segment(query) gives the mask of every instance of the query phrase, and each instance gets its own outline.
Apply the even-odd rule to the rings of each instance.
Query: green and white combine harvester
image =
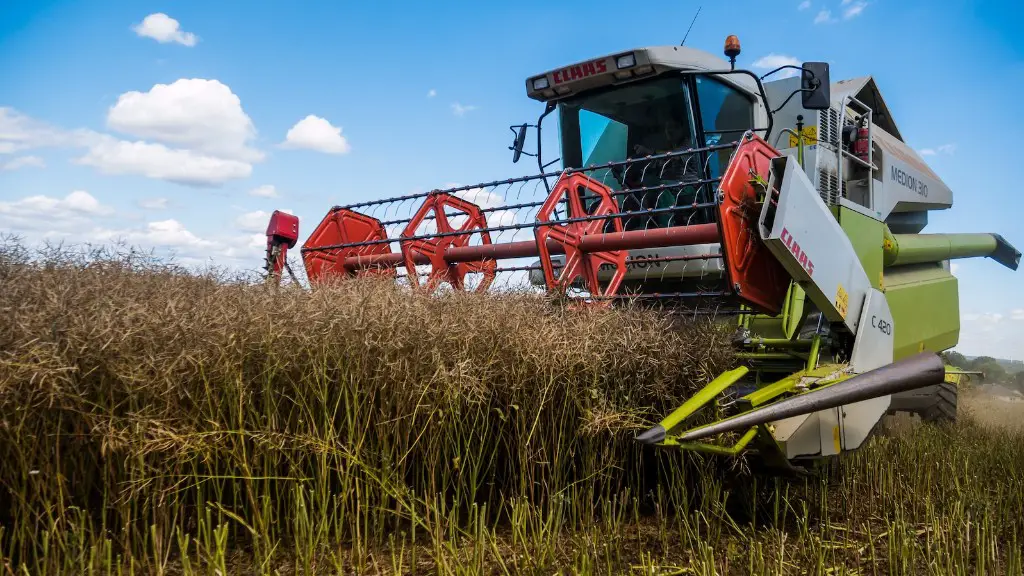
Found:
[[[536,157],[540,174],[334,207],[304,242],[301,253],[311,285],[336,277],[384,276],[413,289],[495,290],[526,287],[602,307],[624,301],[655,302],[666,314],[711,315],[738,328],[735,343],[742,366],[721,375],[638,439],[643,443],[730,455],[749,454],[770,467],[790,469],[861,446],[887,412],[907,411],[932,421],[956,418],[958,370],[944,365],[938,353],[956,346],[959,334],[958,285],[948,263],[957,258],[988,257],[1015,271],[1021,254],[997,234],[924,234],[929,212],[952,207],[952,192],[905,142],[892,113],[870,76],[831,83],[828,64],[811,62],[758,76],[734,66],[740,43],[730,35],[724,51],[729,60],[679,45],[625,51],[549,71],[526,80],[527,95],[546,105],[536,124],[513,126],[513,163],[525,155]],[[267,270],[274,282],[288,269],[287,250],[298,242],[298,218],[275,211],[268,228]],[[541,156],[543,120],[557,111],[561,159],[545,163]],[[712,408],[717,421],[694,428],[692,415]],[[536,132],[536,150],[523,151],[529,130]],[[765,81],[781,71],[791,71],[790,77]]]

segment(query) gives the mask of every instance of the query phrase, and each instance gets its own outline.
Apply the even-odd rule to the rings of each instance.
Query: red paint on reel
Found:
[[[391,254],[390,246],[385,242],[365,244],[363,243],[387,240],[387,235],[380,220],[348,209],[337,209],[330,212],[320,223],[303,245],[304,249],[347,244],[358,244],[354,246],[346,246],[314,251],[303,251],[303,259],[310,282],[318,282],[333,276],[380,276],[393,277],[397,274],[394,266],[361,267],[354,270],[346,267],[345,262],[347,258],[364,258],[376,255]]]
[[[487,290],[495,278],[497,265],[496,260],[487,258],[472,262],[450,263],[443,258],[447,249],[468,246],[473,235],[478,234],[482,245],[491,245],[491,240],[486,218],[479,206],[447,193],[434,193],[429,195],[424,203],[410,221],[402,233],[401,248],[410,283],[414,288],[419,286],[419,276],[415,268],[416,262],[426,258],[432,267],[427,279],[426,288],[432,292],[442,282],[446,282],[457,290],[465,290],[465,276],[470,273],[479,273],[484,276],[474,290],[479,292]],[[417,236],[417,230],[426,219],[431,214],[437,229],[429,233],[434,237],[406,240]],[[456,227],[451,222],[452,218],[465,219]],[[455,217],[445,212],[447,208],[461,213]]]
[[[790,277],[780,263],[762,242],[757,228],[761,205],[758,201],[758,188],[755,184],[755,176],[767,183],[771,159],[781,155],[759,136],[754,135],[748,138],[737,148],[720,183],[719,222],[721,230],[722,251],[731,285],[738,298],[758,310],[773,315],[781,312],[790,282]]]
[[[582,279],[586,290],[594,297],[608,297],[616,293],[626,273],[627,250],[614,250],[585,252],[580,248],[583,237],[604,233],[623,233],[623,226],[620,217],[589,220],[570,221],[591,216],[607,216],[619,213],[619,208],[609,188],[582,174],[562,174],[537,214],[538,225],[535,229],[535,238],[545,281],[549,290],[563,292],[577,279]],[[559,274],[555,274],[549,243],[555,243],[564,250],[565,262]],[[601,264],[611,264],[616,270],[603,289],[598,280],[598,272]],[[554,216],[555,209],[564,198],[570,222],[543,224],[560,218]]]

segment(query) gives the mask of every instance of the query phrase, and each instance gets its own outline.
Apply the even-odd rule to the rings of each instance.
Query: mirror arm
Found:
[[[808,89],[798,89],[793,91],[780,106],[771,112],[773,115],[786,106],[788,103],[796,94],[806,92],[813,92],[816,88],[810,88]]]
[[[536,124],[537,134],[537,154],[536,154],[539,170],[543,174],[546,167],[558,161],[560,158],[553,161],[545,165],[542,159],[542,124],[545,117],[555,110],[556,105],[552,102],[547,102],[544,111],[539,117]],[[551,189],[546,177],[542,178],[546,189],[550,195]]]
[[[791,69],[798,70],[810,75],[813,79],[816,76],[810,71],[805,71],[801,66],[789,65],[783,65],[764,74],[759,78],[762,80],[782,70],[787,69]]]
[[[768,100],[760,77],[748,70],[742,69],[737,70],[719,71],[714,71],[704,72],[704,74],[713,75],[744,74],[749,75],[755,82],[758,88],[759,94],[764,105],[768,119],[768,125],[765,131],[764,139],[767,141],[771,135],[774,123],[774,112],[769,111]]]

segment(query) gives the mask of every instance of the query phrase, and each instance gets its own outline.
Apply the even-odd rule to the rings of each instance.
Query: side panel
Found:
[[[820,454],[822,447],[820,433],[820,425],[819,416],[820,412],[795,416],[770,423],[775,427],[773,435],[777,441],[781,443],[787,458],[790,459],[801,456],[811,456]]]
[[[764,204],[759,221],[759,230],[765,244],[795,281],[806,291],[807,295],[830,321],[844,323],[851,333],[856,334],[865,297],[871,286],[850,240],[805,174],[791,158],[782,157],[772,160],[771,174],[768,182],[769,198]]]
[[[900,328],[891,315],[885,296],[880,291],[872,289],[869,293],[863,309],[860,325],[861,329],[856,338],[851,360],[851,366],[856,373],[863,373],[890,364],[893,360],[894,335]],[[843,450],[857,449],[868,437],[875,426],[890,406],[891,394],[839,407],[839,413]]]
[[[925,350],[939,352],[950,349],[957,344],[960,330],[958,288],[957,279],[939,264],[921,264],[887,268],[885,276],[885,293],[894,321],[895,328],[894,360],[898,360]]]
[[[882,289],[884,223],[843,206],[837,206],[839,223],[848,236],[870,282],[872,287],[878,289]]]

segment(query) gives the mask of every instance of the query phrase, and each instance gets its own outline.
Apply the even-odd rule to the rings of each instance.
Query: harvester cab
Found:
[[[683,45],[622,51],[527,78],[527,96],[545,103],[537,122],[513,127],[513,163],[525,155],[536,158],[540,174],[332,208],[303,244],[301,254],[311,285],[333,278],[383,276],[416,290],[531,290],[605,306],[628,300],[659,303],[667,312],[711,315],[735,326],[739,367],[720,376],[638,439],[645,443],[729,455],[752,454],[768,465],[788,468],[859,447],[887,411],[907,410],[931,419],[956,417],[956,375],[948,373],[937,353],[956,346],[959,333],[958,289],[949,259],[987,256],[1015,270],[1021,254],[996,234],[922,234],[930,210],[951,208],[952,192],[905,142],[872,78],[831,82],[827,63],[783,67],[763,76],[734,67],[740,44],[732,35],[726,41],[727,61]],[[271,279],[279,279],[298,236],[297,218],[275,211],[268,232],[267,268]],[[550,172],[541,150],[543,121],[556,111],[562,169]],[[536,130],[536,150],[524,151],[529,130]],[[796,73],[768,83],[763,80],[784,69]],[[712,424],[693,427],[698,411]]]

